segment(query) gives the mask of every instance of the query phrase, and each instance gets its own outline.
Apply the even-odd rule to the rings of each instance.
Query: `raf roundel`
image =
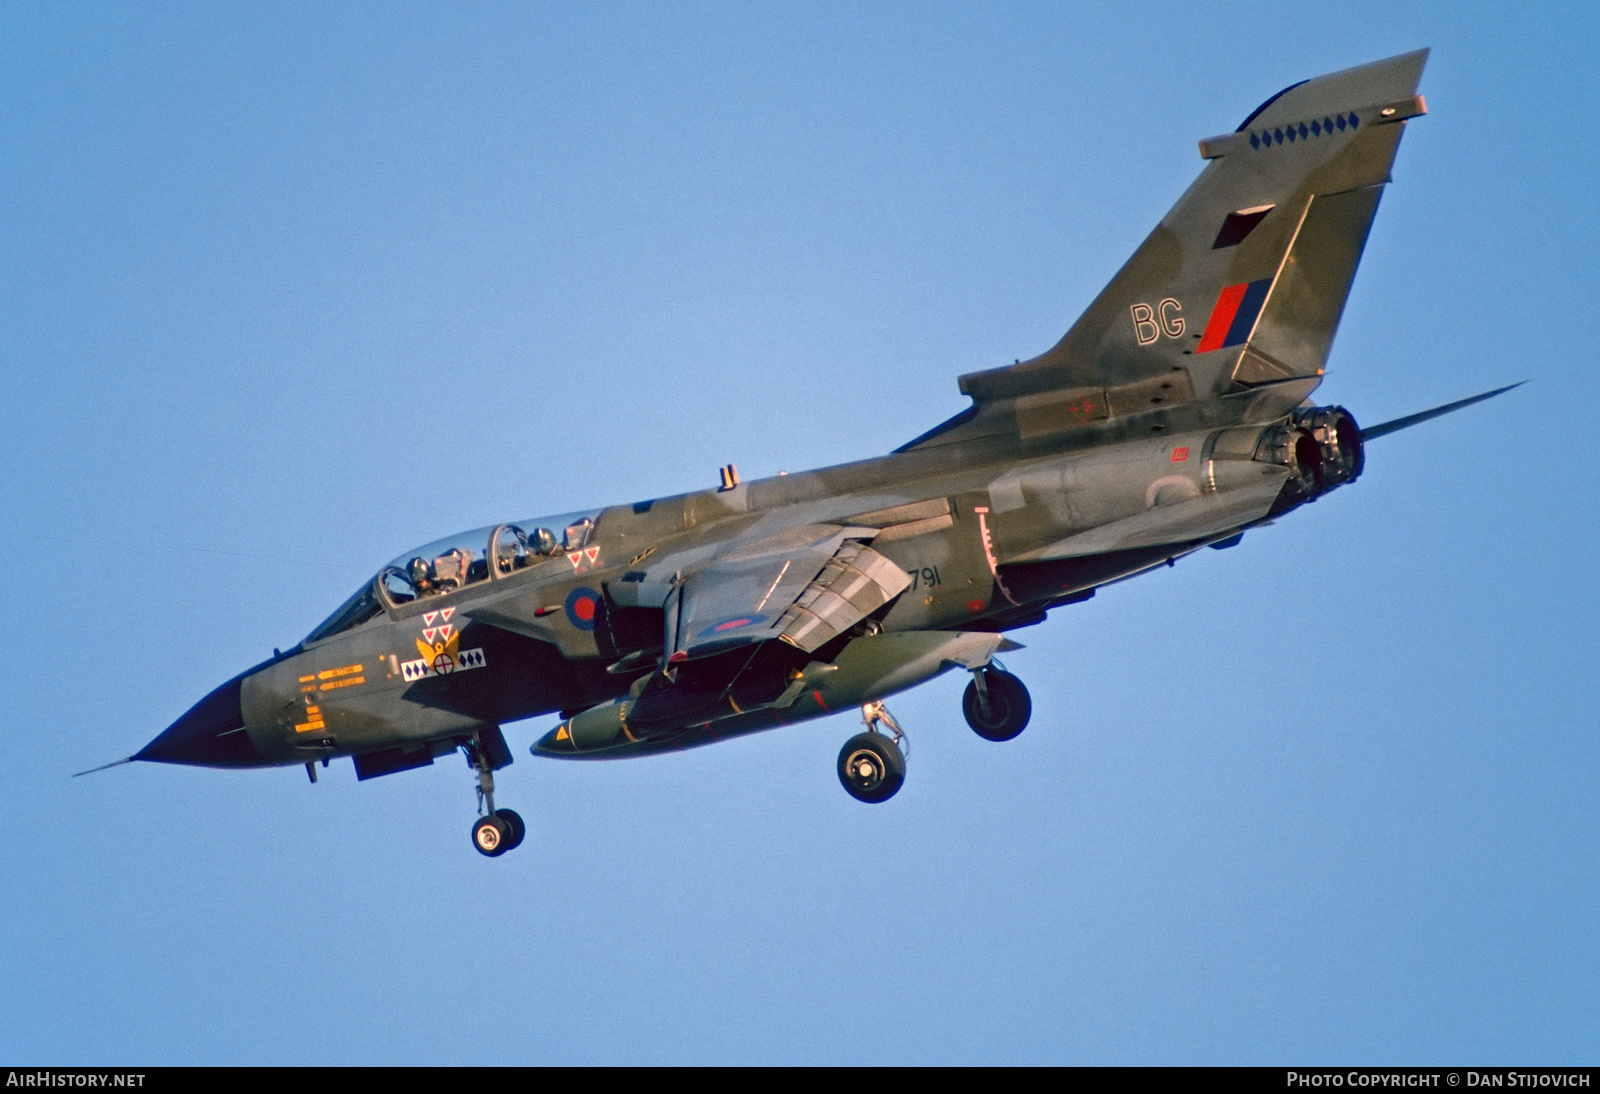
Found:
[[[572,590],[568,595],[565,602],[565,610],[568,620],[578,629],[584,631],[593,631],[599,606],[599,594],[590,588],[580,586]]]
[[[764,621],[768,617],[761,615],[755,616],[742,616],[727,620],[705,628],[697,633],[696,637],[708,637],[729,632],[736,629],[753,626]]]

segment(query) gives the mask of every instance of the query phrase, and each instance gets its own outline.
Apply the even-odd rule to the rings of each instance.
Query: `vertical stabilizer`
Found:
[[[1197,179],[1057,345],[1033,360],[961,377],[961,389],[978,404],[962,423],[912,443],[930,444],[1015,430],[1024,439],[1158,406],[1169,406],[1295,381],[1291,406],[1317,385],[1407,119],[1426,113],[1417,89],[1428,51],[1423,50],[1301,82],[1266,100],[1237,131],[1199,142],[1206,165]]]

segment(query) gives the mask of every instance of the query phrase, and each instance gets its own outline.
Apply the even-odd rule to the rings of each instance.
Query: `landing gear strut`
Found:
[[[868,730],[849,739],[840,752],[838,762],[838,775],[845,790],[858,800],[870,803],[884,802],[895,794],[904,782],[908,742],[902,729],[880,701],[863,704],[862,715]],[[879,731],[880,723],[889,730],[888,736]]]
[[[495,810],[493,768],[490,755],[480,734],[476,733],[464,747],[468,761],[478,774],[478,809],[480,816],[472,826],[471,837],[474,848],[485,856],[496,857],[519,846],[527,831],[521,816],[510,809]]]
[[[991,664],[975,670],[963,697],[963,713],[969,725],[980,737],[995,742],[1011,740],[1022,732],[1031,718],[1031,699],[1026,688],[1018,678],[991,661]]]

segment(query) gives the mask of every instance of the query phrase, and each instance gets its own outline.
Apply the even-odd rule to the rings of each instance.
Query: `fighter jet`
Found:
[[[1406,122],[1427,112],[1418,88],[1426,50],[1299,82],[1266,100],[1232,132],[1200,141],[1201,174],[1057,345],[1036,358],[959,377],[969,407],[885,456],[745,483],[730,464],[714,489],[478,529],[402,553],[292,648],[222,684],[129,759],[227,768],[303,764],[313,782],[333,758],[350,756],[360,780],[417,768],[460,749],[478,778],[472,846],[495,857],[523,841],[523,819],[495,803],[493,773],[513,761],[501,725],[553,713],[558,722],[531,746],[535,757],[612,759],[678,750],[859,708],[865,728],[842,744],[836,772],[846,792],[864,803],[887,802],[906,779],[904,735],[883,700],[950,670],[969,673],[962,713],[974,732],[992,742],[1014,739],[1030,721],[1030,693],[996,658],[1017,646],[1006,634],[1094,596],[1099,588],[1241,537],[1360,477],[1369,440],[1500,393],[1506,387],[1363,431],[1347,409],[1312,402]]]

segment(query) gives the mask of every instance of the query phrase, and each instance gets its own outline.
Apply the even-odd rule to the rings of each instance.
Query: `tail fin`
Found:
[[[1233,133],[1199,142],[1208,166],[1058,344],[1032,361],[962,376],[961,389],[978,403],[976,419],[992,419],[984,404],[1011,419],[1024,439],[1159,404],[1170,405],[1297,379],[1295,403],[1318,383],[1406,120],[1426,112],[1416,89],[1428,54],[1423,50],[1301,82],[1268,99]],[[996,432],[993,422],[971,422],[982,433]]]

